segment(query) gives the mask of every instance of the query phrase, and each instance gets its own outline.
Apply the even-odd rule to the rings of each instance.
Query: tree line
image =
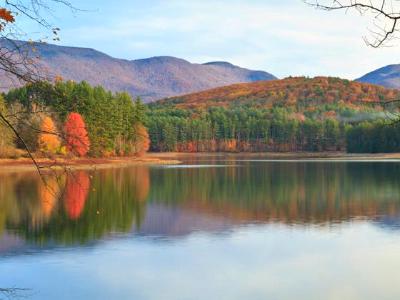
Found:
[[[385,120],[378,120],[373,122],[362,122],[354,126],[348,131],[347,138],[347,148],[348,152],[359,153],[383,153],[400,152],[400,124],[397,122]]]
[[[389,123],[382,108],[365,105],[352,105],[342,102],[316,104],[312,101],[298,101],[290,106],[278,101],[270,106],[259,106],[256,102],[244,103],[234,102],[230,105],[204,107],[180,108],[174,103],[158,102],[145,105],[138,99],[133,101],[127,93],[112,93],[99,86],[94,88],[85,82],[78,83],[59,80],[53,84],[48,82],[40,82],[12,90],[0,97],[0,110],[18,131],[22,139],[16,139],[13,133],[5,124],[0,122],[0,156],[10,157],[17,150],[26,147],[33,152],[62,155],[71,154],[77,156],[110,156],[141,155],[149,149],[153,151],[204,152],[337,151],[360,152],[400,152],[400,137],[398,125]]]
[[[305,151],[336,151],[361,152],[385,152],[400,151],[400,132],[397,126],[390,126],[384,119],[384,113],[369,107],[361,109],[332,104],[315,107],[311,110],[300,111],[294,107],[284,107],[277,105],[271,108],[261,108],[244,105],[228,107],[213,107],[202,110],[195,110],[181,109],[166,105],[152,104],[147,114],[146,122],[149,132],[152,151],[205,152],[212,152],[216,151],[229,152]],[[363,146],[366,142],[370,146]]]

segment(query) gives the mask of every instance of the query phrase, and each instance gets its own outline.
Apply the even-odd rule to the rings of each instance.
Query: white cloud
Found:
[[[362,40],[362,36],[367,33],[367,19],[352,14],[318,11],[304,4],[301,0],[265,1],[243,1],[235,0],[212,1],[206,0],[176,1],[153,1],[151,6],[134,2],[130,5],[121,5],[115,18],[103,18],[83,20],[66,26],[63,31],[63,43],[96,48],[114,56],[133,59],[159,55],[171,55],[181,57],[196,62],[207,60],[226,60],[249,68],[264,69],[282,77],[290,75],[331,75],[349,78],[354,78],[360,76],[376,67],[397,62],[397,48],[376,49],[368,48]],[[100,10],[99,14],[105,13]]]

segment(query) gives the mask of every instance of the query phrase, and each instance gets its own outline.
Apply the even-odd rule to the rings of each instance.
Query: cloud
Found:
[[[171,1],[151,1],[145,4],[135,1],[127,2],[109,9],[109,2],[97,2],[101,7],[98,13],[91,17],[75,19],[64,24],[62,35],[64,44],[93,47],[116,57],[133,59],[159,55],[171,55],[181,57],[196,62],[205,62],[205,60],[226,60],[245,67],[267,70],[281,77],[292,75],[331,75],[349,78],[355,78],[378,66],[395,62],[397,49],[385,49],[377,50],[366,47],[361,37],[367,33],[367,19],[351,14],[318,11],[306,5],[301,1],[285,0],[279,1],[199,0],[183,1],[173,0]],[[103,16],[107,11],[107,18]]]

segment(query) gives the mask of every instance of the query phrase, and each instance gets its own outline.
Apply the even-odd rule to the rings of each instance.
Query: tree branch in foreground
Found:
[[[328,11],[342,10],[347,11],[353,10],[364,16],[368,15],[372,18],[372,22],[375,29],[369,29],[371,38],[364,38],[366,44],[374,48],[378,48],[386,45],[392,40],[397,38],[396,34],[399,32],[398,25],[400,17],[400,3],[396,0],[325,0],[302,0],[307,4],[317,9]]]
[[[11,299],[24,298],[28,295],[25,294],[29,291],[29,289],[21,288],[0,288],[0,296],[3,295],[7,299]],[[0,299],[4,299],[2,298],[0,297]]]

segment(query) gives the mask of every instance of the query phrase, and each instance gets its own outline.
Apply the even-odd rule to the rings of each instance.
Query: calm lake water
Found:
[[[34,173],[0,174],[0,288],[14,287],[27,289],[15,293],[28,299],[328,299],[400,299],[400,162],[368,162],[276,161],[214,157],[187,160],[184,165],[174,166],[117,168],[97,171],[79,171],[68,176],[46,177],[47,186]]]

